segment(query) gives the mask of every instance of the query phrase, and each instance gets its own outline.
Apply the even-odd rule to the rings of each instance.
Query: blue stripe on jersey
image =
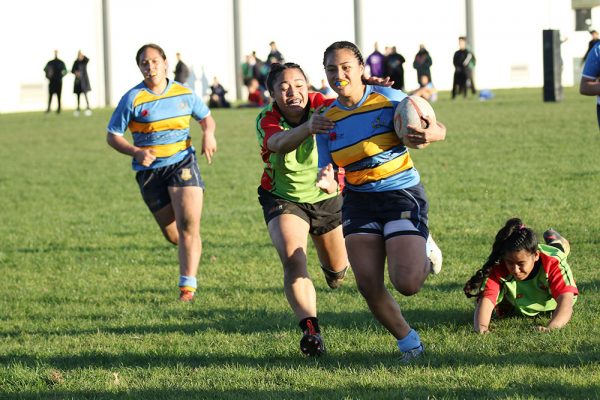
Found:
[[[410,170],[403,171],[395,175],[373,182],[367,183],[357,186],[350,184],[346,182],[346,187],[353,191],[362,192],[379,192],[395,190],[399,190],[399,188],[408,188],[417,185],[420,181],[420,176],[418,172],[414,167]]]
[[[187,139],[189,135],[187,131],[179,130],[170,130],[168,131],[155,132],[146,134],[142,133],[134,133],[132,134],[134,142],[136,146],[143,147],[155,145],[161,145],[174,143],[182,141]]]
[[[403,146],[398,146],[386,151],[381,153],[373,157],[367,158],[354,163],[348,165],[344,167],[346,172],[350,172],[362,170],[376,167],[384,164],[389,161],[393,160],[404,155],[408,150]]]

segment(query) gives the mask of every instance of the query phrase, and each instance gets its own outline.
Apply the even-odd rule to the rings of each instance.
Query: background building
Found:
[[[54,0],[50,2],[22,0],[0,2],[0,34],[5,45],[4,62],[0,64],[0,71],[5,78],[5,89],[0,99],[0,112],[45,110],[47,99],[47,82],[42,69],[56,48],[69,70],[80,48],[90,59],[88,70],[92,87],[90,98],[93,107],[116,104],[123,93],[142,79],[134,60],[137,49],[144,43],[155,42],[164,47],[173,72],[178,51],[193,72],[194,88],[203,95],[215,75],[228,91],[231,100],[244,95],[236,78],[240,60],[253,51],[262,59],[267,57],[270,42],[274,40],[287,60],[300,63],[316,87],[324,76],[322,65],[323,50],[332,42],[339,40],[357,41],[366,57],[372,50],[374,42],[378,42],[381,51],[385,46],[395,46],[407,61],[405,65],[407,89],[416,87],[416,74],[411,63],[420,43],[424,43],[433,57],[432,78],[440,90],[450,90],[453,75],[452,56],[457,47],[457,37],[470,33],[470,41],[477,59],[476,82],[478,89],[543,86],[542,33],[544,29],[559,29],[563,43],[561,47],[563,63],[562,82],[566,87],[578,82],[581,60],[590,38],[588,30],[595,28],[594,21],[600,21],[600,1],[552,0],[506,0],[502,1],[476,0],[423,0],[416,2],[389,0],[303,0],[235,0],[225,1],[203,0]],[[63,81],[63,108],[74,108],[73,75],[69,74]],[[236,9],[239,16],[239,34],[235,35],[234,16]]]

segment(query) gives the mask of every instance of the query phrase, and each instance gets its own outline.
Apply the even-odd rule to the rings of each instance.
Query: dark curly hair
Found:
[[[534,231],[524,225],[520,218],[513,218],[508,220],[503,228],[499,230],[495,237],[495,241],[492,246],[492,250],[487,260],[484,264],[465,284],[463,290],[467,297],[478,297],[480,293],[483,282],[487,279],[493,266],[499,264],[502,259],[506,254],[521,250],[525,250],[532,254],[537,251],[538,240]]]

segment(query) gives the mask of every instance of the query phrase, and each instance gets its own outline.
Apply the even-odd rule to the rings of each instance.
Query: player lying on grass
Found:
[[[478,333],[489,333],[492,313],[499,317],[514,315],[534,316],[546,312],[552,312],[552,316],[547,326],[537,326],[538,331],[547,331],[563,327],[569,322],[578,293],[577,287],[567,260],[570,250],[569,242],[552,228],[543,233],[545,244],[538,244],[537,238],[533,230],[525,226],[520,219],[514,218],[507,221],[504,227],[498,231],[492,249],[487,261],[463,287],[466,297],[477,297],[477,304],[474,316],[474,330]]]

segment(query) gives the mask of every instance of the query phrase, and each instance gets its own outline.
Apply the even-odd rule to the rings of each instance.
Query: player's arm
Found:
[[[474,314],[473,327],[475,332],[481,334],[490,333],[489,325],[491,320],[492,313],[495,306],[492,301],[488,298],[482,296],[479,300],[476,308]]]
[[[446,129],[445,125],[438,121],[436,123],[432,123],[431,119],[428,115],[423,117],[427,122],[428,128],[423,128],[420,126],[407,125],[410,130],[406,137],[412,144],[416,145],[429,144],[437,141],[441,141],[445,140],[446,134]]]
[[[311,135],[319,133],[327,133],[335,127],[335,123],[321,114],[323,106],[319,106],[313,113],[309,120],[302,124],[292,129],[281,131],[270,136],[267,142],[267,147],[271,152],[276,153],[284,154],[294,150]]]
[[[600,82],[596,79],[589,78],[585,76],[581,78],[579,89],[580,94],[584,95],[593,96],[600,95]]]
[[[203,132],[202,149],[201,154],[204,154],[206,158],[208,163],[211,164],[213,156],[217,150],[217,143],[215,135],[216,125],[214,118],[210,114],[208,116],[200,120],[199,123]]]
[[[542,326],[538,326],[538,330],[544,332],[564,327],[570,320],[572,316],[573,311],[574,295],[573,293],[568,292],[560,295],[556,298],[557,303],[557,307],[554,311],[551,319],[546,327]]]
[[[123,136],[107,132],[107,142],[111,147],[119,152],[130,156],[136,159],[139,164],[146,167],[150,166],[156,158],[152,150],[148,149],[143,149],[135,146],[129,143]]]
[[[330,194],[338,192],[339,188],[335,170],[332,164],[330,163],[325,167],[320,169],[317,178],[316,186],[327,193]]]

